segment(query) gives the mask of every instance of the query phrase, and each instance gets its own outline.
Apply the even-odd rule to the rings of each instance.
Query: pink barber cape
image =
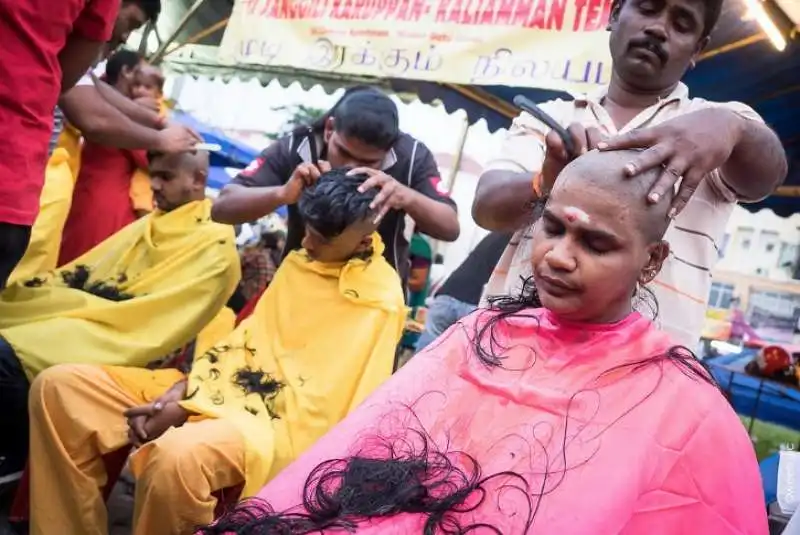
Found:
[[[541,309],[512,317],[495,325],[496,352],[504,356],[503,368],[489,368],[480,362],[472,349],[475,333],[495,312],[479,311],[462,320],[415,358],[258,494],[278,511],[301,510],[303,486],[308,474],[322,461],[354,455],[370,456],[370,437],[404,437],[415,441],[410,429],[425,429],[440,450],[465,452],[479,461],[483,476],[511,470],[525,477],[536,513],[527,531],[530,506],[518,491],[502,491],[503,484],[520,485],[505,475],[487,484],[488,496],[476,510],[455,515],[463,526],[476,522],[489,523],[505,535],[528,533],[551,535],[765,535],[769,532],[755,453],[742,425],[721,392],[668,361],[619,369],[621,365],[665,353],[673,344],[646,319],[635,313],[614,325],[579,325],[562,323],[549,311]],[[423,515],[404,514],[361,522],[357,533],[391,535],[421,534],[426,519]],[[490,533],[481,527],[475,533]]]

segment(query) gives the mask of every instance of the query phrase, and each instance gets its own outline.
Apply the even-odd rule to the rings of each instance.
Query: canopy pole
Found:
[[[202,5],[204,4],[205,0],[195,0],[194,4],[189,8],[181,19],[177,27],[168,38],[164,41],[156,52],[150,59],[150,63],[154,64],[158,64],[165,54],[168,47],[174,42],[178,35],[186,26]]]
[[[457,150],[455,157],[454,163],[452,167],[450,175],[446,184],[448,193],[452,192],[458,174],[460,169],[464,150],[469,130],[469,120],[465,113]]]
[[[468,117],[465,112],[462,127],[453,165],[446,183],[448,194],[452,195],[454,185],[460,169],[465,145],[468,135],[470,125]],[[441,240],[435,240],[433,244],[432,251],[433,255],[432,264],[444,244]]]
[[[138,52],[140,56],[146,56],[147,52],[147,47],[150,36],[154,26],[152,20],[148,22],[143,31],[141,41],[139,45]]]
[[[226,27],[229,20],[229,18],[225,18],[210,26],[191,36],[184,42],[177,45],[174,49],[170,51],[170,55],[174,53],[185,46],[196,43],[208,36]]]

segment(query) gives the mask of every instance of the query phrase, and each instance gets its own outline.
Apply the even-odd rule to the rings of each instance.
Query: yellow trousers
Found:
[[[114,378],[99,366],[70,364],[52,367],[39,374],[31,386],[30,401],[31,438],[30,457],[30,535],[107,535],[107,512],[102,494],[107,479],[102,457],[127,445],[127,423],[122,411],[152,401],[183,377],[177,370],[113,369]],[[217,500],[211,496],[216,491],[244,483],[244,442],[238,430],[225,419],[207,419],[185,423],[182,427],[171,429],[159,438],[143,446],[131,456],[131,467],[136,479],[134,535],[192,535],[198,525],[211,523]]]

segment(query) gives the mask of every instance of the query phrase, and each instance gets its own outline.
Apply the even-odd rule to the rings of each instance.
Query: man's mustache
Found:
[[[666,64],[668,60],[668,55],[659,41],[651,38],[643,38],[639,39],[632,39],[629,44],[629,49],[638,48],[646,49],[657,55],[662,64]]]

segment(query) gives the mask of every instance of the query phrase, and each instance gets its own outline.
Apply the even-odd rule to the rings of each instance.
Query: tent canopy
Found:
[[[783,216],[800,211],[800,41],[794,39],[782,53],[775,50],[753,20],[744,20],[744,3],[727,0],[711,41],[696,68],[689,72],[684,79],[693,95],[714,101],[740,101],[751,105],[780,136],[790,161],[789,177],[779,193],[763,202],[747,206],[752,210],[768,208]],[[396,79],[376,80],[340,76],[335,74],[274,67],[228,67],[216,63],[214,48],[187,46],[167,56],[170,68],[187,74],[229,77],[258,77],[264,84],[277,77],[282,82],[299,81],[306,87],[319,83],[334,88],[356,83],[375,83],[401,93],[415,93],[424,102],[442,102],[448,111],[464,109],[472,123],[484,118],[490,130],[507,127],[518,111],[511,101],[516,94],[523,94],[538,102],[558,97],[569,98],[565,93],[537,89],[502,86],[468,86]],[[177,35],[176,42],[216,47],[221,40],[225,23],[231,12],[233,0],[206,0]],[[161,38],[178,28],[178,19],[196,0],[177,0],[169,4],[171,17],[160,22]]]
[[[210,154],[210,166],[220,168],[227,167],[244,168],[258,156],[258,150],[231,138],[220,130],[199,121],[187,113],[179,111],[174,111],[171,118],[177,122],[193,129],[202,137],[206,143],[220,144],[221,150]]]

